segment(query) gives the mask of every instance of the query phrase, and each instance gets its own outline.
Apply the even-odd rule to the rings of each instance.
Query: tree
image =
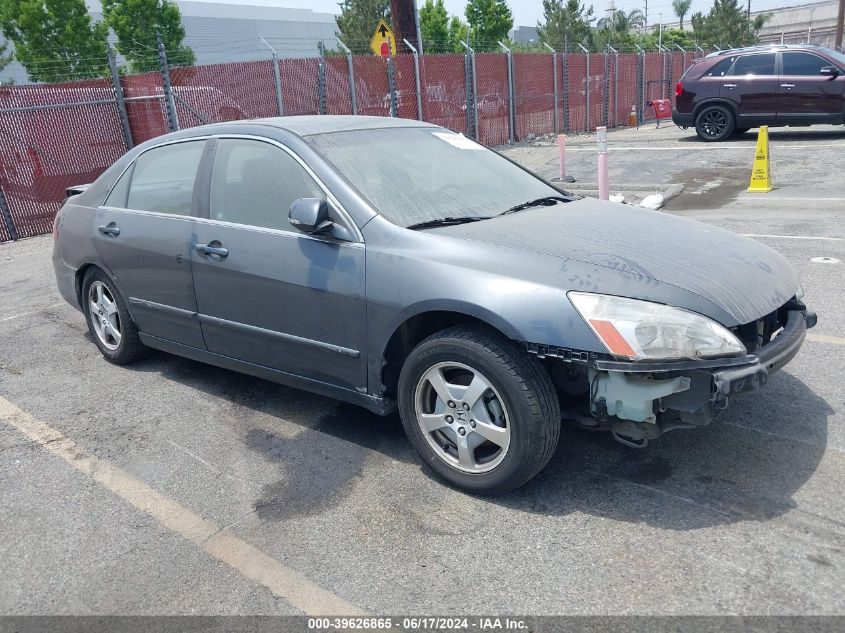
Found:
[[[593,6],[588,8],[578,0],[543,0],[544,22],[537,25],[540,40],[554,48],[563,48],[565,37],[570,44],[585,43],[589,42],[591,27],[593,20]]]
[[[706,16],[700,13],[693,14],[690,19],[696,37],[702,45],[715,46],[722,48],[747,46],[757,42],[757,33],[764,23],[767,16],[757,16],[763,19],[750,20],[745,10],[738,7],[738,0],[715,0],[712,8]]]
[[[469,0],[465,9],[465,13],[470,30],[470,38],[472,47],[477,51],[498,50],[498,42],[506,40],[513,25],[513,19],[511,11],[505,0]]]
[[[464,52],[463,43],[467,43],[469,31],[469,25],[457,16],[452,16],[449,23],[449,40],[452,53],[453,52]]]
[[[105,75],[107,71],[106,42],[107,26],[102,23],[93,23],[84,0],[0,0],[0,28],[7,39],[14,43],[16,59],[22,64],[33,81],[53,82],[91,78]]]
[[[675,14],[679,19],[679,27],[682,31],[684,27],[684,18],[689,11],[691,4],[691,0],[672,0],[672,4],[673,10]]]
[[[356,53],[362,53],[369,50],[369,45],[378,22],[381,18],[390,23],[390,0],[342,0],[339,4],[342,13],[336,17],[336,21],[338,28],[337,36],[345,44]]]
[[[195,61],[193,50],[183,44],[185,33],[178,6],[172,0],[102,0],[104,18],[117,37],[117,50],[128,60],[132,72],[145,72],[159,68],[157,34],[159,34],[166,50],[169,63],[179,65],[192,65]]]
[[[0,72],[7,67],[10,62],[14,60],[14,56],[13,52],[8,52],[9,41],[5,39],[0,47]]]
[[[449,38],[449,16],[443,0],[427,0],[419,9],[420,29],[425,52],[436,53],[450,52],[452,48]]]

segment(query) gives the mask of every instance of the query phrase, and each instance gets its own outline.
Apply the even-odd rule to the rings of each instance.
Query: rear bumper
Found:
[[[694,113],[686,113],[680,112],[676,109],[673,108],[672,117],[673,122],[677,125],[685,128],[694,126]]]

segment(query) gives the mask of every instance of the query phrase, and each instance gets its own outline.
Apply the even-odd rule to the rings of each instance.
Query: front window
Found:
[[[442,218],[461,218],[475,216],[493,216],[520,203],[548,196],[560,196],[561,193],[499,155],[462,135],[442,129],[421,127],[417,128],[363,130],[322,134],[309,137],[309,141],[359,192],[381,214],[398,226],[408,226]]]

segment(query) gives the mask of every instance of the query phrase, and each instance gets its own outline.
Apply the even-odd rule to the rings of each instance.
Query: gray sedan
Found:
[[[815,317],[804,305],[798,275],[778,253],[757,242],[715,228],[665,214],[572,196],[462,135],[432,125],[401,119],[321,116],[244,121],[195,128],[156,138],[130,151],[91,185],[72,188],[55,221],[54,265],[60,292],[86,316],[93,340],[107,360],[121,364],[137,360],[152,348],[316,392],[387,414],[398,409],[407,435],[425,464],[451,484],[471,492],[502,493],[526,483],[546,465],[555,449],[562,419],[593,429],[605,429],[624,444],[640,448],[667,430],[707,425],[737,394],[757,388],[796,354]]]

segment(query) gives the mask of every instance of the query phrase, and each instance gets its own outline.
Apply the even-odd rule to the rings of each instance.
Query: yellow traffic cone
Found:
[[[761,126],[759,129],[752,172],[749,186],[747,191],[754,193],[765,193],[769,192],[773,189],[771,180],[770,167],[768,137],[768,126]]]

